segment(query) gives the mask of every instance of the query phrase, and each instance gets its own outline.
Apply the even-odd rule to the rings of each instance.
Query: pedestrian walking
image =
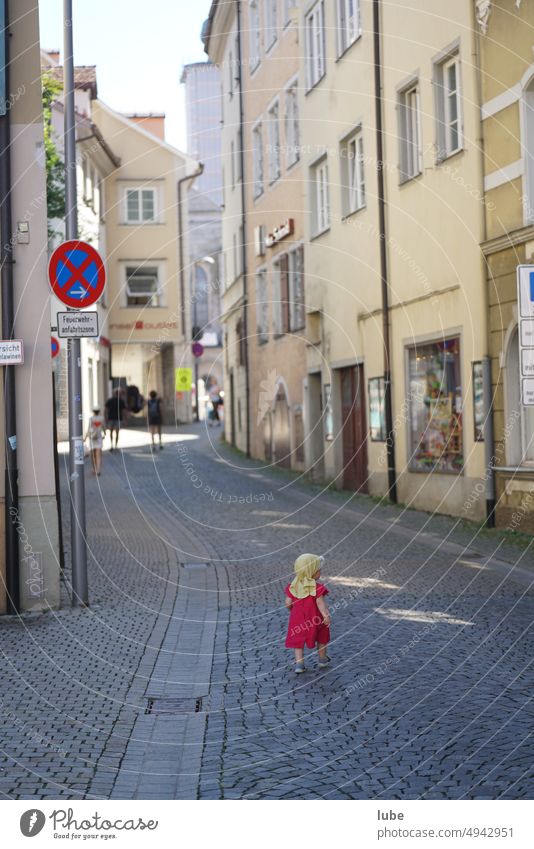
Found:
[[[210,427],[212,421],[218,427],[220,424],[219,407],[222,402],[218,385],[215,381],[209,388],[209,400],[211,404],[211,413],[209,416]]]
[[[155,437],[157,433],[159,437],[159,449],[163,450],[162,437],[162,401],[158,396],[156,391],[152,390],[149,394],[149,398],[147,402],[147,409],[148,425],[152,440],[152,448],[155,448]]]
[[[112,451],[117,448],[120,428],[124,426],[126,414],[126,405],[122,397],[121,391],[118,387],[114,392],[113,396],[106,401],[105,408],[105,415],[106,425],[110,432],[110,437],[111,443],[110,450]],[[113,438],[115,435],[115,441]]]
[[[101,471],[102,455],[103,441],[106,431],[104,418],[100,414],[100,409],[95,407],[89,421],[87,433],[85,439],[88,439],[93,463],[93,473],[100,477]]]
[[[299,555],[295,562],[295,578],[285,589],[285,604],[290,613],[285,646],[295,650],[295,672],[299,674],[305,672],[304,657],[304,647],[311,649],[318,648],[318,668],[326,668],[330,662],[326,649],[330,639],[330,615],[324,598],[328,593],[328,589],[319,580],[324,558],[310,553]]]

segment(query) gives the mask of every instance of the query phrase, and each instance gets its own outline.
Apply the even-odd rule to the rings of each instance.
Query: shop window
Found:
[[[410,432],[410,470],[415,471],[461,472],[464,466],[462,423],[462,392],[460,370],[460,343],[457,337],[408,349]]]
[[[370,433],[370,437],[372,441],[382,442],[386,440],[385,395],[385,382],[383,377],[369,378],[368,385],[369,413]]]

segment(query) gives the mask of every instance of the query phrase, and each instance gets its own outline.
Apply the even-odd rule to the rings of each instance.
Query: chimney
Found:
[[[47,56],[48,56],[54,65],[59,65],[60,51],[58,50],[53,50],[49,51],[46,51]]]
[[[165,113],[135,113],[133,114],[127,114],[125,117],[137,124],[141,126],[147,131],[151,133],[163,141],[165,140]]]

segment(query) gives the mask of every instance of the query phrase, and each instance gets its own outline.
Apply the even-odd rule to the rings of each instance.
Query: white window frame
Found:
[[[252,143],[253,165],[253,194],[255,200],[263,195],[264,191],[263,142],[263,129],[262,122],[258,121],[252,128]]]
[[[255,290],[256,296],[256,313],[257,325],[258,343],[262,344],[268,341],[269,335],[269,310],[268,293],[267,289],[268,285],[268,274],[267,267],[256,268],[255,280],[256,286]]]
[[[400,153],[400,182],[402,183],[410,181],[422,173],[422,147],[421,124],[420,93],[419,80],[415,79],[399,92],[399,131]]]
[[[276,337],[283,335],[284,333],[282,322],[281,286],[281,274],[280,267],[281,255],[279,255],[272,261],[272,274],[271,278],[272,284],[272,318],[273,332]]]
[[[361,34],[360,5],[360,0],[337,0],[337,38],[338,58],[343,55],[349,47],[357,41]],[[352,15],[350,14],[352,6]]]
[[[259,0],[249,0],[249,69],[252,74],[258,68],[261,62],[261,28],[260,19]]]
[[[284,117],[285,133],[286,169],[288,169],[300,161],[300,138],[299,105],[298,78],[294,78],[286,87],[285,92],[285,113]]]
[[[457,49],[442,60],[434,63],[434,79],[436,94],[436,134],[437,160],[441,161],[457,153],[463,149],[462,89],[459,50]],[[455,67],[455,80],[456,88],[450,92],[448,88],[448,71],[451,67]],[[453,96],[456,108],[456,119],[453,121],[451,105]],[[452,128],[453,124],[457,125],[455,131],[457,143],[455,147],[452,140],[453,134]]]
[[[264,10],[264,29],[265,51],[267,53],[274,47],[278,39],[278,0],[264,0],[263,4]]]
[[[156,188],[151,186],[140,186],[132,185],[123,187],[123,223],[133,225],[141,225],[159,223],[158,192]],[[142,213],[142,192],[152,193],[154,214],[152,218],[143,218]],[[128,194],[132,192],[137,192],[138,196],[138,217],[135,219],[129,217],[128,208]]]
[[[162,261],[150,261],[152,260],[136,261],[124,261],[121,263],[122,269],[124,298],[123,303],[124,307],[128,309],[155,309],[165,307],[163,276],[164,267]],[[145,269],[150,269],[154,268],[157,270],[157,291],[150,297],[154,297],[156,303],[140,304],[128,304],[128,296],[139,297],[147,296],[151,293],[147,291],[146,295],[130,293],[128,290],[128,281],[129,279],[128,270],[131,269],[141,272]]]
[[[328,160],[326,155],[311,166],[311,176],[312,218],[312,232],[313,236],[317,236],[329,229],[330,225],[330,198],[328,172]]]
[[[296,243],[288,253],[288,282],[289,304],[289,326],[290,332],[296,332],[304,329],[306,324],[305,301],[304,264],[304,252],[302,243]],[[302,265],[297,269],[297,264],[302,256]],[[301,292],[301,299],[296,297],[297,292]],[[297,321],[297,316],[300,312],[300,319]],[[299,281],[296,274],[301,276]]]
[[[268,177],[270,185],[274,184],[281,176],[281,149],[280,126],[280,104],[277,98],[270,106],[267,113],[268,143]]]
[[[340,147],[341,173],[342,179],[342,214],[346,216],[350,215],[365,207],[366,203],[365,188],[365,166],[363,136],[363,131],[360,125],[342,140]]]
[[[325,36],[324,13],[324,4],[323,0],[319,0],[305,16],[306,50],[307,82],[308,90],[316,86],[325,75],[326,71],[326,51]]]
[[[229,99],[232,100],[234,93],[234,63],[233,52],[231,49],[228,55],[228,91]]]
[[[298,0],[283,0],[283,19],[282,24],[285,29],[291,23],[291,19],[290,10],[295,7],[296,7]]]

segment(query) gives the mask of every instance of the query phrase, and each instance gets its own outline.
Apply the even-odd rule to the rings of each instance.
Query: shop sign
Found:
[[[276,244],[294,233],[294,219],[290,218],[277,227],[274,228],[273,232],[268,234],[265,239],[265,246],[269,248],[274,246]]]

